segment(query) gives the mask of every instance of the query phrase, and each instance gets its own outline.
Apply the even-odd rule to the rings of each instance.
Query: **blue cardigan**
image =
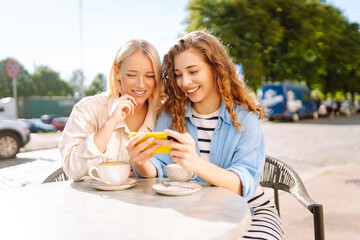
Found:
[[[210,148],[210,162],[220,167],[236,173],[240,178],[242,185],[242,191],[244,199],[248,200],[252,198],[259,184],[261,174],[264,166],[265,158],[265,146],[261,123],[257,115],[242,107],[234,104],[233,107],[238,118],[238,121],[246,126],[240,129],[241,134],[233,125],[229,114],[225,107],[225,103],[222,102],[219,115],[219,120],[211,139]],[[166,168],[167,164],[173,163],[169,154],[158,154],[149,160],[156,166],[158,178],[167,177]],[[197,139],[197,128],[192,121],[192,109],[189,102],[186,107],[185,118],[185,122],[187,126],[187,130],[196,142],[196,149],[199,156],[200,156]],[[160,116],[154,131],[162,131],[170,126],[173,118],[163,112]],[[197,181],[206,182],[198,176]],[[136,172],[134,173],[138,176]]]

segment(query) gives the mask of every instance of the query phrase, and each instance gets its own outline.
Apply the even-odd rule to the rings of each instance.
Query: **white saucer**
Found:
[[[100,190],[110,191],[121,190],[127,189],[136,185],[137,181],[136,179],[130,178],[124,183],[124,184],[116,186],[117,185],[107,185],[103,183],[94,181],[90,183],[91,186]]]
[[[188,195],[196,192],[200,190],[201,190],[202,186],[200,184],[192,182],[168,182],[174,186],[166,186],[162,183],[154,184],[152,187],[155,191],[159,193],[164,195],[177,196]]]

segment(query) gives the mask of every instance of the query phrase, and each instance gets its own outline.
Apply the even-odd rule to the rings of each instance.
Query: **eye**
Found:
[[[155,78],[155,75],[148,75],[145,77],[150,78]]]
[[[178,78],[182,77],[182,74],[175,74],[175,77]]]
[[[134,74],[125,74],[129,77],[136,77],[136,75]]]
[[[193,71],[190,71],[190,75],[191,73],[192,75],[197,73],[199,71],[197,70]]]

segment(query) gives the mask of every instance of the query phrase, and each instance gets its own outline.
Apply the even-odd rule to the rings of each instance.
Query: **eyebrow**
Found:
[[[188,69],[193,67],[197,67],[199,65],[191,65],[185,68]],[[173,71],[181,71],[177,69],[176,69]]]

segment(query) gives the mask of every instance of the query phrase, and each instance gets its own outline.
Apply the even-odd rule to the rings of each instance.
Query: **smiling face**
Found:
[[[213,112],[217,110],[220,106],[221,102],[221,98],[216,84],[215,77],[212,70],[210,65],[206,63],[204,58],[200,52],[193,48],[189,49],[179,54],[174,57],[174,63],[176,79],[176,83],[189,98],[193,104],[195,111],[201,114],[208,114]]]
[[[143,105],[151,95],[154,89],[155,85],[155,75],[152,63],[150,59],[145,54],[140,51],[137,51],[132,55],[126,58],[122,64],[119,73],[120,77],[121,95],[128,94],[134,97],[139,105]]]

